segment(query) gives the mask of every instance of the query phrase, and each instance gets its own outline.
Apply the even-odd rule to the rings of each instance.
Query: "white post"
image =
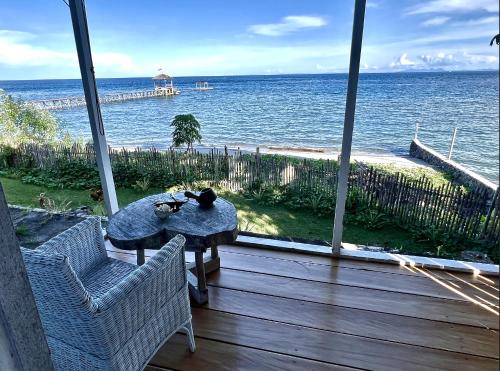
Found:
[[[450,160],[451,158],[453,149],[455,142],[457,130],[456,126],[453,130],[452,139],[451,141],[449,150],[447,159]]]
[[[104,200],[108,216],[118,211],[118,205],[115,188],[109,156],[108,148],[99,104],[94,72],[85,8],[83,0],[69,0],[69,6],[70,8],[75,39],[87,108],[92,134],[101,184],[104,195]]]
[[[340,255],[341,241],[342,243],[343,223],[348,187],[348,180],[350,165],[350,160],[355,113],[360,61],[364,23],[364,17],[366,5],[366,0],[356,0],[355,5],[351,46],[350,63],[344,125],[340,166],[338,174],[337,191],[335,214],[332,245],[332,253],[335,255]]]

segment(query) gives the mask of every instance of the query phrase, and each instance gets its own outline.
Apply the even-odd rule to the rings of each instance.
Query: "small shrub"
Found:
[[[131,187],[137,190],[142,192],[146,192],[149,190],[150,186],[150,182],[148,178],[144,178],[141,180],[137,180],[135,184]]]
[[[39,201],[40,207],[48,211],[49,212],[58,213],[62,213],[66,212],[70,210],[70,206],[72,202],[67,200],[68,199],[64,199],[58,202],[53,199],[49,198],[45,193],[41,193],[38,199]]]
[[[387,215],[376,210],[366,210],[361,213],[355,217],[355,221],[360,225],[361,225],[368,230],[377,230],[381,229],[388,224],[388,220]]]
[[[0,168],[11,168],[14,166],[15,154],[15,148],[11,147],[13,146],[0,146]]]
[[[27,226],[23,225],[21,225],[16,228],[15,232],[17,236],[24,237],[28,236],[31,233]]]

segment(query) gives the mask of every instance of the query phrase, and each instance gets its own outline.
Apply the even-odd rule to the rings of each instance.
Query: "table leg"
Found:
[[[218,254],[218,248],[216,244],[212,244],[211,247],[211,258],[213,259],[217,259],[219,255]]]
[[[205,268],[203,256],[203,252],[195,252],[195,257],[196,277],[190,272],[188,272],[189,290],[192,297],[197,304],[203,304],[208,302],[208,291],[206,281]]]
[[[145,250],[143,249],[139,249],[141,250],[137,250],[137,265],[140,266],[144,264],[145,262]]]

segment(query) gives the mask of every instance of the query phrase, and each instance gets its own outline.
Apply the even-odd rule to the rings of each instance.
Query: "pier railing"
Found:
[[[85,97],[81,96],[82,97],[67,97],[44,100],[40,100],[28,102],[28,104],[32,105],[38,109],[49,110],[72,108],[86,105]],[[120,102],[130,100],[171,95],[165,90],[152,90],[150,91],[142,91],[123,93],[112,94],[100,96],[99,98],[100,104],[105,103]]]
[[[203,153],[197,152],[187,153],[176,150],[161,151],[154,149],[119,150],[109,148],[116,186],[125,186],[147,178],[151,186],[162,187],[183,182],[204,181],[231,191],[242,191],[256,189],[286,188],[307,199],[314,195],[318,195],[334,204],[336,190],[338,165],[336,161],[326,160],[302,159],[275,155],[239,154],[229,155],[227,151],[213,150]],[[366,166],[353,166],[349,176],[350,197],[356,196],[371,210],[378,210],[400,222],[414,227],[427,228],[447,234],[494,243],[500,243],[500,204],[498,189],[492,199],[484,190],[467,189],[459,185],[448,184],[437,186],[425,177],[414,179],[402,174],[391,174]],[[22,145],[11,152],[10,167],[50,168],[58,165],[60,161],[84,163],[88,165],[89,171],[93,171],[98,182],[93,146],[54,147],[34,145]]]

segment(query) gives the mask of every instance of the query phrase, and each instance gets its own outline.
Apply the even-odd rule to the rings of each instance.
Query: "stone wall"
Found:
[[[477,174],[452,160],[448,160],[447,158],[436,151],[422,144],[418,139],[414,139],[410,146],[410,156],[420,159],[439,169],[452,174],[455,181],[461,184],[468,186],[473,189],[480,190],[486,189],[491,199],[492,198],[498,186],[481,175]]]

